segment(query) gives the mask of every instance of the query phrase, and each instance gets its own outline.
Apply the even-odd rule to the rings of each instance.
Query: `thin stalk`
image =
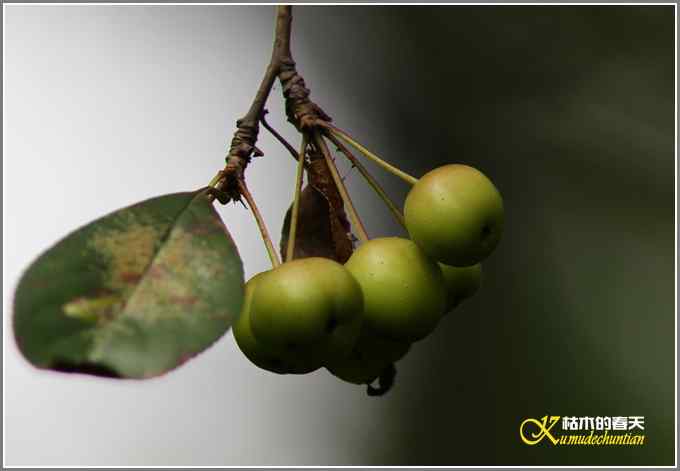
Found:
[[[224,173],[221,169],[211,180],[208,185],[209,188],[214,188],[218,190],[219,190],[218,184],[219,185],[221,184],[224,177]],[[209,202],[212,203],[216,198],[214,194],[208,194],[207,197]]]
[[[355,228],[360,241],[365,242],[369,240],[369,237],[365,228],[355,208],[344,184],[321,133],[317,130],[314,131],[314,140],[317,145],[323,154],[326,162],[336,186],[344,203],[347,208],[352,224]]]
[[[412,176],[392,165],[387,162],[370,151],[355,140],[345,132],[334,126],[321,120],[317,120],[317,124],[329,130],[333,134],[359,150],[363,154],[385,170],[400,178],[413,186],[418,180]]]
[[[377,180],[373,177],[363,165],[340,140],[331,133],[329,131],[326,136],[347,158],[360,172],[368,184],[377,194],[383,201],[389,209],[398,223],[403,227],[405,226],[403,215],[396,205],[389,197]]]
[[[220,172],[217,173],[213,179],[209,182],[208,187],[215,187],[216,184],[223,178],[223,174],[221,170]]]
[[[265,128],[287,149],[294,159],[298,160],[298,154],[294,147],[265,120],[264,113],[260,120],[260,121]]]
[[[211,188],[215,188],[216,186],[224,177],[221,170],[213,177],[213,178],[208,185]],[[208,201],[212,202],[216,200],[214,195],[208,195]]]
[[[295,247],[296,235],[298,220],[299,208],[305,158],[306,149],[308,141],[307,135],[303,134],[302,144],[299,152],[295,183],[295,188],[293,204],[291,215],[288,242],[285,261],[289,261],[293,260]]]
[[[263,115],[264,107],[272,87],[275,81],[280,68],[281,59],[290,55],[290,44],[292,13],[292,7],[289,5],[278,5],[276,11],[276,16],[274,36],[274,40],[270,62],[252,103],[246,115],[240,119],[241,125],[246,125],[257,127],[257,125]]]
[[[239,192],[245,199],[256,221],[266,248],[273,268],[278,267],[281,263],[278,255],[274,247],[262,215],[261,215],[253,198],[246,185],[244,180],[239,180],[238,184]]]

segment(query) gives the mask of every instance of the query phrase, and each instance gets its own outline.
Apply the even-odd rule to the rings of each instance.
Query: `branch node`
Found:
[[[295,67],[295,62],[290,58],[282,58],[279,65],[279,72],[278,76],[282,86],[282,91],[286,102],[285,106],[288,119],[300,132],[311,130],[317,125],[317,121],[322,120],[328,122],[332,121],[331,117],[324,112],[320,107],[309,99],[310,91],[306,86],[304,79],[297,71]]]

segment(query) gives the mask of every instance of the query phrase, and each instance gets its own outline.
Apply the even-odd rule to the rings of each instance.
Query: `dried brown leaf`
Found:
[[[344,210],[342,200],[324,159],[312,158],[307,170],[308,184],[301,193],[294,258],[315,257],[323,257],[333,259],[343,264],[352,255],[353,247],[350,225]],[[288,239],[291,208],[286,214],[283,226],[280,250],[284,261]]]

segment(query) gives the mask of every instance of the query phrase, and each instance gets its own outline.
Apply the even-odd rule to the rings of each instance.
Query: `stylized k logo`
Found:
[[[548,417],[546,414],[540,421],[536,419],[530,418],[523,421],[520,426],[520,434],[522,441],[528,445],[534,445],[540,442],[546,437],[554,444],[556,445],[558,441],[550,432],[550,431],[559,420],[560,416],[552,416]],[[529,434],[529,436],[525,435],[525,428],[528,423],[536,426],[537,430]]]

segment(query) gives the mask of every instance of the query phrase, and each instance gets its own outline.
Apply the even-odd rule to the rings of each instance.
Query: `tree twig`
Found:
[[[266,121],[265,116],[267,114],[267,110],[264,110],[263,114],[260,120],[263,126],[287,149],[294,159],[298,160],[298,154],[295,148],[282,136]]]
[[[264,108],[272,87],[280,71],[282,62],[285,58],[290,56],[290,39],[292,16],[292,7],[289,5],[277,6],[276,14],[275,35],[271,59],[263,78],[250,107],[246,114],[236,122],[237,128],[232,139],[229,151],[226,157],[226,164],[222,174],[223,178],[213,185],[216,189],[225,193],[232,200],[240,200],[240,183],[244,178],[244,172],[252,157],[264,155],[255,145],[259,130],[259,123],[263,114]]]

